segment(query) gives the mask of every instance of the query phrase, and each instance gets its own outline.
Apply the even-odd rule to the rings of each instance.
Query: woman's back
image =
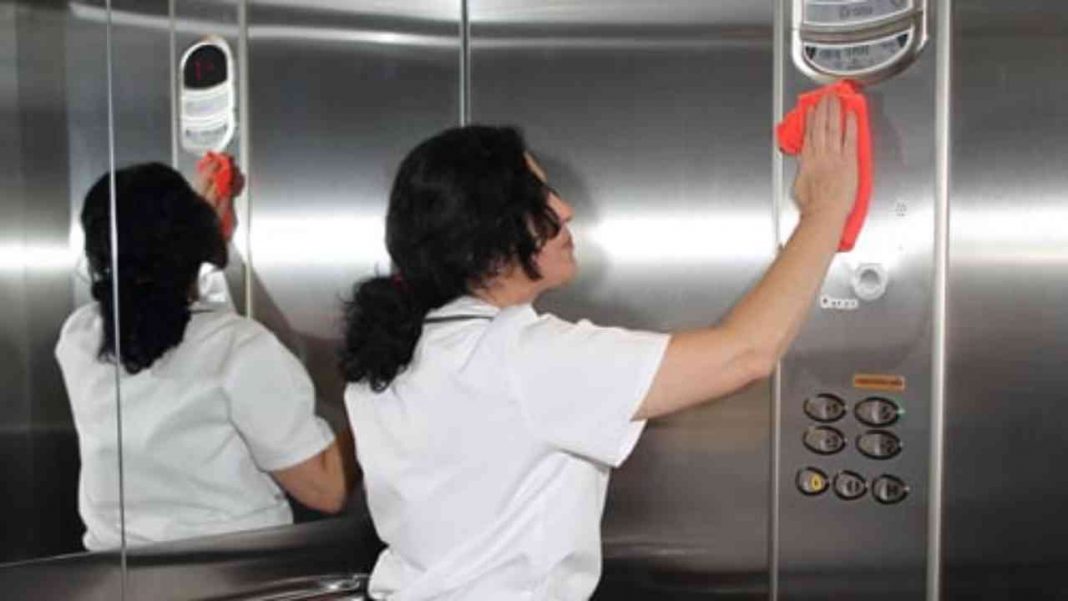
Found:
[[[118,393],[121,402],[123,431],[122,444],[126,538],[128,544],[140,544],[292,523],[292,514],[286,498],[267,472],[293,464],[320,451],[333,437],[326,424],[310,417],[315,394],[301,366],[264,327],[217,305],[197,304],[180,343],[148,367],[133,375],[119,368]],[[97,356],[103,327],[97,303],[79,308],[65,323],[56,350],[71,402],[79,438],[82,467],[78,507],[87,527],[85,542],[88,549],[114,548],[120,545],[115,405],[100,400],[116,398],[116,365]]]
[[[346,393],[346,405],[355,430],[371,511],[380,535],[390,544],[374,569],[371,592],[384,598],[423,599],[578,599],[590,596],[600,574],[600,519],[610,467],[624,460],[644,426],[630,419],[661,357],[667,337],[565,322],[536,314],[528,304],[502,310],[471,297],[464,297],[430,313],[411,364],[384,392],[374,393],[367,385],[351,384]],[[556,373],[551,379],[543,377],[545,369]],[[589,358],[584,362],[574,361],[577,354]]]

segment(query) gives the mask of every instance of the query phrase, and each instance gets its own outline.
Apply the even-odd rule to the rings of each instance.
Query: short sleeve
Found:
[[[520,326],[513,340],[506,363],[524,416],[535,436],[560,449],[617,468],[629,455],[644,428],[644,421],[632,420],[650,387],[661,362],[669,339],[669,335],[597,326],[587,321],[572,323],[545,314]]]
[[[319,453],[333,441],[334,436],[328,424],[314,413],[315,394],[313,384],[300,362],[268,331],[261,330],[235,344],[223,372],[223,386],[229,398],[231,419],[249,447],[257,465],[267,472],[291,467]]]

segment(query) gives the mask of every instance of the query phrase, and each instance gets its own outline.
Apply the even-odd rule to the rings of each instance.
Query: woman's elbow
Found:
[[[322,506],[318,508],[321,512],[329,514],[338,514],[346,507],[347,495],[342,492],[341,493],[333,494],[324,499]]]
[[[328,514],[337,514],[341,512],[347,504],[347,492],[342,484],[326,487],[307,503],[309,507],[317,511]]]

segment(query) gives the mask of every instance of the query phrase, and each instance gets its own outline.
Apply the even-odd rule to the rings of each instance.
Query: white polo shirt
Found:
[[[122,408],[124,492],[127,544],[135,545],[293,523],[291,510],[282,492],[267,472],[293,466],[319,453],[335,439],[327,423],[314,414],[314,387],[300,362],[262,325],[233,313],[226,304],[196,303],[182,342],[146,369],[134,375],[122,371],[119,380]],[[120,545],[115,365],[97,358],[103,324],[96,302],[77,309],[64,324],[56,351],[73,412],[82,463],[79,486],[79,511],[87,529],[83,542],[89,550],[116,548]]]
[[[349,384],[345,394],[374,524],[388,547],[378,559],[369,584],[373,596],[391,601],[453,600],[458,601],[576,601],[589,599],[601,575],[600,527],[610,468],[622,464],[636,443],[645,423],[631,420],[652,382],[670,338],[666,335],[595,326],[585,321],[573,324],[548,315],[538,316],[529,304],[501,310],[472,297],[463,297],[430,314],[410,366],[383,393],[373,393],[367,386]],[[465,317],[473,318],[433,323],[437,319]]]

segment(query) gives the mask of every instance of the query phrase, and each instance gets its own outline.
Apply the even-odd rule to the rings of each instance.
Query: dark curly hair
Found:
[[[467,126],[449,129],[421,143],[403,160],[394,179],[386,221],[386,243],[395,270],[392,276],[371,278],[358,282],[346,307],[346,329],[341,366],[348,382],[367,382],[374,391],[383,391],[411,360],[427,313],[479,287],[507,267],[517,263],[531,279],[541,278],[534,260],[543,243],[557,234],[562,224],[548,203],[548,187],[529,169],[523,135],[514,127]]]
[[[150,366],[167,351],[180,343],[191,316],[190,308],[200,267],[206,261],[223,268],[226,263],[226,247],[215,212],[189,185],[180,173],[162,164],[149,162],[115,171],[115,199],[118,246],[119,344],[115,341],[113,283],[110,225],[111,213],[109,174],[103,175],[87,193],[81,215],[85,238],[85,251],[92,281],[91,294],[98,303],[105,327],[98,356],[113,361],[118,353],[120,363],[128,373],[136,373]]]

